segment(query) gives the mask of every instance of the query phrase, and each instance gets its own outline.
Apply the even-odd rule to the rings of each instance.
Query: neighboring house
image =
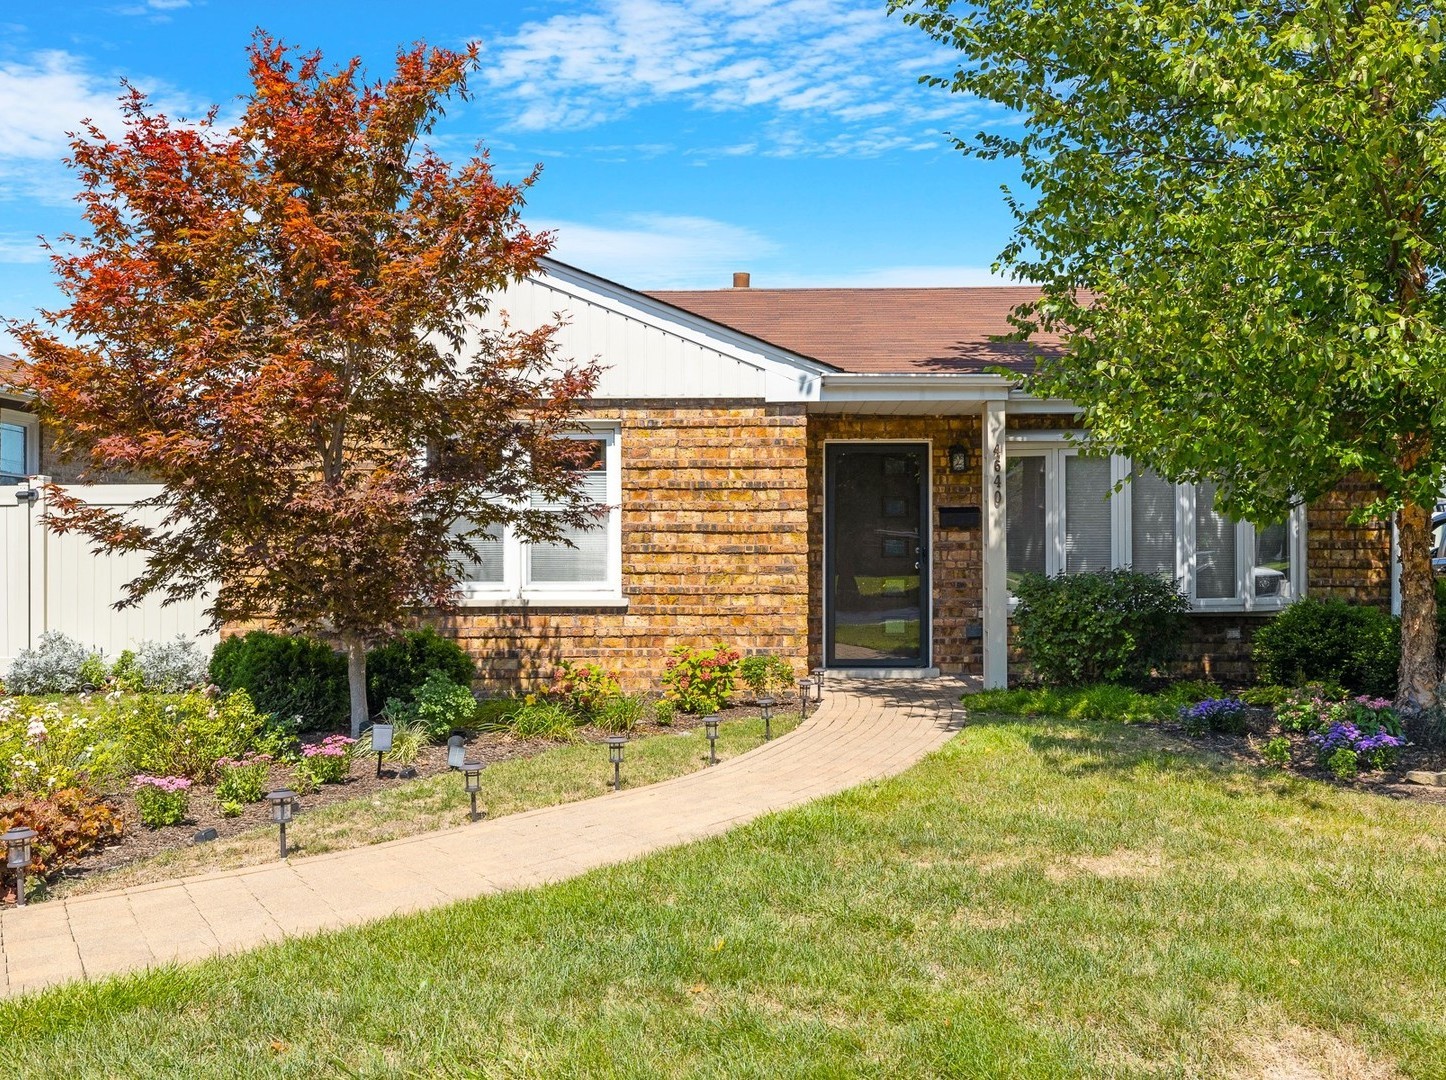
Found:
[[[619,671],[634,689],[654,686],[671,647],[722,640],[749,652],[778,652],[798,666],[897,674],[962,673],[1002,686],[1009,671],[1009,580],[1019,572],[1068,573],[1123,566],[1174,575],[1196,611],[1189,655],[1198,668],[1224,678],[1243,677],[1252,629],[1266,616],[1307,591],[1388,606],[1392,600],[1389,525],[1347,526],[1353,493],[1346,489],[1283,522],[1253,526],[1224,519],[1212,507],[1213,488],[1170,485],[1148,472],[1111,499],[1109,492],[1131,472],[1125,459],[1080,457],[1067,438],[1078,421],[1072,404],[1035,399],[994,368],[1027,371],[1031,354],[1024,345],[990,340],[1010,332],[1008,312],[1037,293],[1030,288],[752,289],[742,274],[731,289],[643,293],[550,260],[544,271],[495,298],[514,326],[529,328],[560,314],[568,320],[559,337],[564,357],[597,358],[607,367],[578,436],[597,443],[587,487],[611,511],[603,528],[573,535],[576,547],[523,544],[508,532],[478,545],[461,612],[437,620],[476,656],[485,682],[501,687],[546,678],[557,659],[593,659]]]
[[[0,355],[0,485],[13,485],[39,470],[40,452],[39,428],[23,394],[13,387],[12,380],[19,361],[13,357]]]

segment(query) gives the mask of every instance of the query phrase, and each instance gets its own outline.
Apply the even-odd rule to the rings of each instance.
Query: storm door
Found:
[[[928,663],[929,564],[928,555],[928,445],[909,443],[830,443],[826,447],[824,646],[827,667],[925,667]]]

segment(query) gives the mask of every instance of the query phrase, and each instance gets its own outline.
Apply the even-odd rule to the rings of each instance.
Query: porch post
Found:
[[[1008,592],[1005,535],[1005,460],[1006,446],[1005,401],[986,401],[982,418],[983,520],[984,529],[982,619],[983,637],[983,681],[986,688],[1006,688],[1008,681]]]

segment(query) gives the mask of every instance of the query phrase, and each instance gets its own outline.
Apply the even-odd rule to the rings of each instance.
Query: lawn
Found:
[[[49,992],[0,1006],[9,1067],[22,1076],[234,1076],[241,1060],[251,1076],[1125,1077],[1446,1075],[1446,909],[1446,812],[1215,760],[1151,728],[980,716],[948,746],[902,776],[765,819],[723,836],[545,888],[494,897],[190,967]]]
[[[300,813],[289,828],[288,843],[295,858],[378,843],[462,824],[467,820],[470,804],[459,773],[446,773],[391,787],[370,796],[333,803]],[[482,772],[479,805],[492,817],[603,795],[609,790],[612,776],[607,747],[599,743],[564,744],[536,755],[492,763]],[[175,848],[113,870],[95,874],[57,890],[66,896],[125,887],[211,871],[259,864],[276,859],[276,827],[265,826],[206,844]],[[702,728],[635,739],[625,750],[624,785],[629,787],[655,783],[706,767],[707,743]],[[763,721],[750,719],[719,724],[718,759],[728,759],[763,744]],[[774,738],[798,726],[796,714],[773,718]],[[362,759],[355,768],[370,768],[370,759]]]

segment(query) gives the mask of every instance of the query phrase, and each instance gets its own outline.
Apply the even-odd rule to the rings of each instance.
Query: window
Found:
[[[0,484],[18,484],[37,471],[37,431],[36,420],[32,415],[16,410],[0,409]]]
[[[1303,569],[1300,553],[1304,527],[1304,509],[1297,510],[1286,522],[1258,526],[1230,519],[1214,510],[1215,484],[1173,485],[1149,470],[1135,470],[1125,457],[1083,457],[1075,448],[1026,442],[1009,448],[1006,469],[1006,551],[1010,585],[1024,572],[1079,573],[1123,566],[1180,580],[1197,610],[1279,607],[1300,594]],[[1116,484],[1129,480],[1119,494],[1112,494]]]
[[[468,541],[473,555],[463,563],[463,599],[475,603],[518,603],[587,604],[621,600],[621,545],[620,516],[621,488],[616,429],[599,428],[568,436],[589,443],[589,454],[580,468],[580,489],[594,504],[609,508],[593,528],[564,528],[563,535],[572,543],[526,543],[509,528],[497,526],[488,534]],[[530,504],[533,509],[549,510],[550,504],[535,496]]]

